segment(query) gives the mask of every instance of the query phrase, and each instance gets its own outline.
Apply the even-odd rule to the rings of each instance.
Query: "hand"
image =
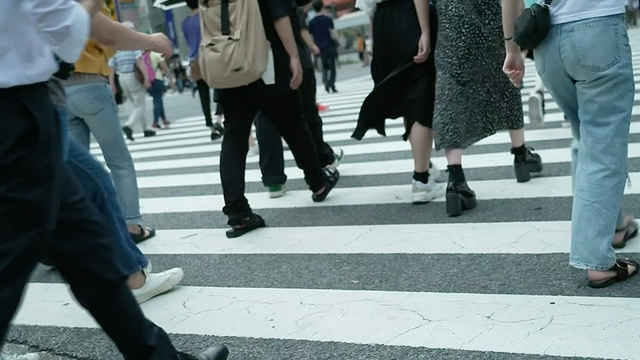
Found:
[[[78,0],[78,1],[82,7],[83,6],[88,13],[89,13],[90,17],[92,17],[99,12],[100,12],[103,6],[104,5],[103,0]]]
[[[316,55],[320,54],[320,50],[318,46],[314,44],[313,44],[311,49],[314,56],[315,55]]]
[[[143,85],[145,89],[150,89],[151,87],[151,81],[150,83],[149,79],[145,79]]]
[[[518,88],[521,88],[525,70],[524,61],[520,53],[511,53],[511,52],[506,55],[503,67],[503,71],[509,78],[512,84]]]
[[[302,79],[303,73],[301,64],[299,58],[291,58],[290,61],[290,68],[292,75],[292,77],[290,83],[290,87],[295,90],[297,90],[301,84],[302,83]]]
[[[173,53],[173,44],[164,34],[160,33],[156,33],[149,36],[152,38],[152,46],[149,50],[156,52],[161,54],[164,59],[168,59],[172,57]]]
[[[170,79],[170,87],[175,90],[177,89],[177,87],[174,79]]]
[[[418,52],[416,56],[414,56],[414,62],[418,63],[422,63],[426,61],[429,57],[431,52],[430,37],[428,34],[423,33],[419,39],[418,48]]]
[[[115,85],[113,84],[109,87],[111,87],[111,90],[114,95],[117,94],[117,89]]]

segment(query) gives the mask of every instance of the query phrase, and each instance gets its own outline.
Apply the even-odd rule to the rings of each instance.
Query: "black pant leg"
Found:
[[[244,194],[245,188],[245,181],[246,159],[249,147],[248,142],[252,124],[257,113],[257,109],[250,99],[223,101],[225,116],[225,134],[223,138],[220,156],[220,174],[225,202],[223,213],[229,217],[229,225],[234,225],[238,221],[251,215],[251,209]]]
[[[295,90],[284,94],[261,99],[259,101],[259,107],[266,117],[273,123],[288,145],[298,165],[305,172],[305,181],[313,192],[317,191],[326,185],[326,178],[320,165],[314,143],[309,129],[304,120],[302,112],[302,101],[299,91]]]
[[[201,79],[196,81],[196,85],[198,90],[200,100],[203,113],[205,117],[206,126],[209,127],[213,126],[211,114],[211,94],[209,85],[205,81]]]
[[[86,199],[78,182],[63,161],[61,129],[44,83],[28,86],[0,90],[0,132],[4,135],[0,145],[0,305],[0,339],[4,339],[8,325],[19,304],[25,283],[39,256],[47,252],[51,255],[64,278],[68,281],[79,303],[90,312],[127,359],[175,360],[178,354],[163,330],[145,318],[126,282],[127,276],[118,267],[113,259],[113,251],[106,227],[101,221],[96,209]]]
[[[258,112],[255,119],[256,131],[256,137],[260,148],[259,159],[263,185],[267,187],[271,186],[284,185],[287,179],[285,172],[285,165],[282,142],[281,136],[276,127],[266,118],[262,112]]]
[[[302,102],[304,118],[307,123],[316,147],[317,152],[320,163],[323,167],[331,164],[335,161],[334,152],[330,145],[325,142],[323,138],[323,123],[318,110],[316,100],[316,78],[313,69],[304,70],[303,81],[300,87],[300,91],[302,98]]]

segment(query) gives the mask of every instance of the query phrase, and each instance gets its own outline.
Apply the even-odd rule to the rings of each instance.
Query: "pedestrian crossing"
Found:
[[[158,271],[180,265],[186,272],[182,287],[141,305],[147,316],[171,333],[177,345],[188,350],[201,350],[204,341],[227,342],[233,360],[406,359],[535,359],[584,358],[639,359],[640,298],[637,278],[599,291],[586,287],[586,273],[569,267],[571,197],[570,156],[571,129],[562,127],[563,116],[547,92],[545,127],[536,129],[527,122],[526,142],[541,155],[545,166],[541,176],[521,185],[515,182],[509,136],[504,131],[482,140],[467,150],[463,161],[470,187],[476,191],[480,206],[458,218],[447,218],[442,198],[423,206],[410,205],[412,163],[409,144],[399,139],[404,131],[401,121],[387,121],[387,138],[370,131],[362,142],[350,139],[361,102],[374,85],[368,76],[339,82],[337,95],[318,90],[319,102],[330,107],[323,115],[326,142],[345,151],[347,160],[340,166],[341,181],[324,203],[314,203],[289,150],[285,154],[288,193],[282,198],[270,199],[262,185],[257,156],[247,158],[246,187],[248,201],[270,226],[235,239],[227,239],[218,164],[221,143],[210,140],[198,107],[193,109],[194,116],[174,121],[171,129],[159,131],[156,137],[139,139],[129,145],[137,169],[144,222],[159,229],[156,237],[139,245]],[[57,274],[39,268],[30,283],[9,339],[88,359],[112,359],[121,358],[90,317],[74,301]],[[629,152],[630,185],[626,190],[626,210],[632,214],[640,202],[640,157],[640,101],[633,110]],[[522,105],[527,113],[527,98],[534,83],[534,66],[528,61]],[[636,73],[640,75],[640,32],[631,32]],[[640,252],[640,241],[634,240],[623,251],[637,258]],[[441,168],[447,167],[443,152],[437,152],[432,162]],[[99,149],[94,143],[91,152],[104,162]]]

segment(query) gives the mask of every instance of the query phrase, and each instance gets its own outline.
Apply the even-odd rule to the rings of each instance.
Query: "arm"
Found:
[[[282,42],[284,47],[291,59],[299,59],[298,49],[296,44],[290,19],[287,15],[276,20],[274,24],[279,37]]]
[[[104,14],[100,13],[94,17],[91,28],[91,34],[93,38],[99,42],[116,50],[131,50],[150,49],[155,47],[155,40],[153,36],[142,33],[129,28],[111,19]]]
[[[417,14],[422,34],[425,35],[430,36],[430,25],[429,21],[430,17],[430,6],[428,0],[414,0],[414,4]]]
[[[85,8],[76,1],[64,0],[21,0],[20,3],[23,12],[29,15],[37,31],[42,38],[62,60],[69,63],[73,63],[78,60],[88,40],[91,20],[90,15]]]
[[[515,21],[521,13],[523,9],[523,1],[519,0],[503,0],[502,9],[503,31],[504,36],[505,40],[505,46],[507,54],[512,53],[520,53],[521,51],[519,46],[513,41],[513,37],[515,32]]]

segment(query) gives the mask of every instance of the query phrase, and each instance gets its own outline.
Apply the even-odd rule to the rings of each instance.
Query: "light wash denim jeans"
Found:
[[[102,150],[107,165],[111,172],[119,203],[128,224],[137,224],[141,221],[137,177],[133,161],[123,136],[115,100],[110,88],[106,82],[67,86],[65,90],[67,99],[67,108],[69,131],[70,136],[88,150],[90,143],[90,134],[94,135]]]
[[[570,255],[570,264],[578,269],[607,270],[613,266],[616,260],[615,252],[611,245],[615,231],[623,222],[622,208],[624,189],[628,175],[627,170],[628,144],[631,116],[635,92],[631,50],[624,15],[594,18],[552,26],[549,37],[536,49],[534,55],[537,70],[554,99],[571,123],[574,140],[572,145],[573,189],[572,237]]]
[[[74,140],[69,138],[66,123],[67,117],[65,107],[56,106],[62,129],[63,143],[66,149],[63,153],[66,161],[81,184],[84,192],[89,201],[95,206],[109,230],[111,238],[115,240],[114,245],[116,252],[116,261],[119,267],[127,274],[132,275],[145,268],[149,265],[148,260],[131,239],[123,214],[117,201],[116,195],[112,180],[101,164],[91,155],[89,151]]]

